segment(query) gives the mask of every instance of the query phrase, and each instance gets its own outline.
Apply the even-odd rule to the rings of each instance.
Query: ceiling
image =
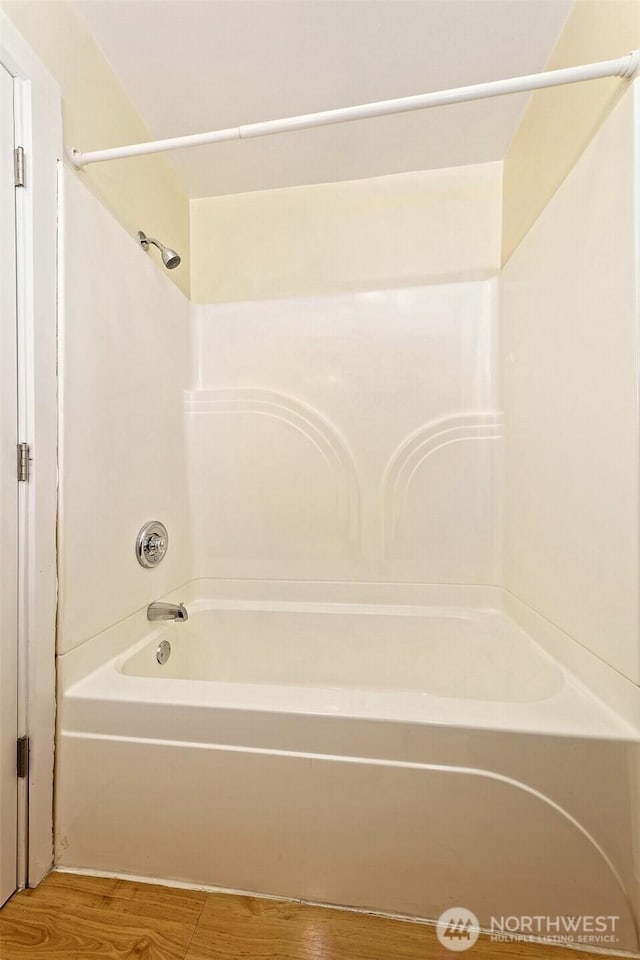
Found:
[[[76,5],[154,138],[177,136],[535,72],[543,69],[572,5],[572,0],[76,0]],[[210,145],[165,154],[190,197],[198,197],[342,180],[503,159],[527,102],[526,94],[241,141]],[[87,143],[78,147],[89,151],[94,145]]]

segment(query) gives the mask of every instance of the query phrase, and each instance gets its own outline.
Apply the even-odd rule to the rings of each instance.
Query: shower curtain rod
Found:
[[[93,163],[144,155],[232,140],[244,139],[345,122],[495,97],[608,77],[632,79],[640,66],[640,50],[635,50],[626,56],[611,60],[445,90],[268,121],[197,134],[85,152],[71,148],[68,153],[71,163],[78,168]]]

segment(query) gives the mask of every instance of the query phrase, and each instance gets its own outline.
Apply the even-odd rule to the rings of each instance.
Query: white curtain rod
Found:
[[[73,165],[78,168],[93,163],[144,155],[226,141],[257,137],[326,125],[484,99],[607,77],[632,78],[640,66],[640,50],[635,50],[621,58],[520,77],[489,82],[401,98],[330,110],[287,118],[256,123],[204,133],[81,153],[72,147],[68,155]]]

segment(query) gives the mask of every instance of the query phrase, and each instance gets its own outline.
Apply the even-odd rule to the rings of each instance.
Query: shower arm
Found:
[[[633,50],[629,55],[611,60],[445,90],[274,120],[249,124],[220,130],[87,152],[81,152],[72,148],[67,152],[71,162],[77,169],[93,163],[144,155],[220,142],[258,137],[344,122],[497,97],[591,80],[615,77],[631,80],[640,66],[640,50]]]

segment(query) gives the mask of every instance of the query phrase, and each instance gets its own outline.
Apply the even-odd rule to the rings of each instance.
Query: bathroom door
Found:
[[[0,64],[0,906],[15,892],[17,883],[18,786],[16,754],[18,710],[18,495],[17,462],[17,341],[14,137],[13,78]]]

